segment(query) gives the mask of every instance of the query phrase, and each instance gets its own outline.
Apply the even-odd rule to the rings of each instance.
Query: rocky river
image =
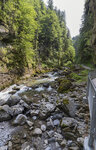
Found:
[[[69,87],[68,86],[67,92],[58,92],[59,86],[59,82],[63,83],[63,80],[66,76],[66,72],[58,71],[54,71],[40,75],[39,77],[30,78],[23,84],[16,84],[11,86],[0,92],[0,150],[83,150],[83,146],[84,138],[88,133],[89,125],[89,112],[88,105],[84,101],[84,96],[86,96],[86,83],[78,84],[74,82],[74,81],[70,79],[71,83],[67,82]]]

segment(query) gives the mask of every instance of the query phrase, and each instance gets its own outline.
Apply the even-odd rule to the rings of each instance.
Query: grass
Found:
[[[88,74],[89,71],[86,69],[84,70],[82,70],[78,73],[74,73],[76,72],[71,73],[71,78],[73,79],[78,83],[87,82]]]

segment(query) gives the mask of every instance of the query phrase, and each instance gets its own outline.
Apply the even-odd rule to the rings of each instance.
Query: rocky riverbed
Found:
[[[34,80],[30,78],[22,85],[14,85],[0,92],[0,150],[83,150],[83,146],[84,138],[88,133],[89,119],[89,112],[88,105],[83,101],[83,97],[86,96],[86,83],[78,84],[71,79],[65,80],[66,76],[70,74],[70,72],[62,71],[59,70],[44,74],[39,77],[35,77]],[[63,91],[61,86],[64,86]]]

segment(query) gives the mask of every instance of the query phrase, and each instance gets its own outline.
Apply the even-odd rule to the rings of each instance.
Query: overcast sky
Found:
[[[53,0],[54,4],[55,7],[56,5],[58,9],[59,8],[61,10],[65,10],[66,14],[66,19],[67,25],[70,30],[71,34],[72,37],[78,35],[79,33],[79,31],[81,23],[81,18],[83,14],[84,8],[84,6],[85,0]],[[44,1],[46,4],[48,0],[44,0]]]

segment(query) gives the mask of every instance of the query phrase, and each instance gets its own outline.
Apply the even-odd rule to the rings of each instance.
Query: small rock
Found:
[[[31,127],[32,127],[34,123],[30,121],[27,120],[26,122],[30,128]]]
[[[8,146],[8,150],[12,150],[12,143],[13,142],[9,141]]]
[[[8,146],[2,146],[1,148],[0,146],[0,150],[8,150]]]
[[[46,131],[46,126],[45,125],[41,125],[41,129],[42,131]]]
[[[54,126],[59,126],[60,125],[60,121],[57,119],[53,121]]]
[[[11,107],[13,113],[13,117],[14,116],[21,114],[24,110],[24,107],[20,106],[22,105],[16,104],[18,105],[15,105]]]
[[[43,86],[47,88],[49,87],[49,83],[44,83]]]
[[[65,147],[67,145],[67,141],[65,139],[61,142],[61,146]]]
[[[39,114],[39,110],[31,110],[30,113],[31,116],[34,117],[32,116],[37,116]]]
[[[78,140],[76,141],[81,145],[79,146],[83,146],[84,142],[84,138],[80,137],[76,139]]]
[[[47,133],[49,137],[53,137],[54,135],[54,131],[52,130],[48,132]]]
[[[75,126],[77,121],[74,119],[69,117],[65,117],[62,119],[61,126],[62,128],[67,127],[69,127],[73,125]]]
[[[37,128],[35,130],[34,128],[33,135],[41,135],[42,133],[41,129]]]
[[[59,140],[59,142],[63,140],[63,136],[60,134],[56,132],[55,131],[54,137],[55,137],[58,142]]]
[[[48,143],[48,140],[44,140],[44,142],[47,146]]]
[[[58,142],[55,143],[56,147],[56,148],[60,148],[60,146]]]
[[[53,150],[49,147],[48,147],[44,150]]]
[[[35,116],[33,116],[32,119],[35,120],[38,118]]]
[[[16,118],[13,123],[15,125],[21,125],[25,124],[25,123],[27,119],[27,117],[25,115],[21,114],[19,114]]]
[[[14,89],[13,90],[19,91],[20,89],[21,88],[16,86],[12,88]]]

